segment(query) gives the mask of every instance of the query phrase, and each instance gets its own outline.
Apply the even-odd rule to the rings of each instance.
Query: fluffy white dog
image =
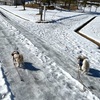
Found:
[[[17,67],[22,67],[23,63],[23,55],[21,53],[20,55],[18,51],[13,51],[11,55],[13,56],[13,62],[16,68]]]
[[[78,58],[78,64],[79,68],[82,72],[87,74],[89,70],[89,61],[87,57],[83,56],[78,56],[77,60]]]

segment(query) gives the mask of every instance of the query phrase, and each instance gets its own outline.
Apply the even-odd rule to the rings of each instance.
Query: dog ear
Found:
[[[16,53],[19,54],[18,50]]]
[[[14,53],[13,53],[10,55],[14,56]]]
[[[87,57],[83,55],[82,57],[83,61],[85,59],[87,59]]]
[[[77,59],[81,59],[82,58],[80,54],[77,58]]]

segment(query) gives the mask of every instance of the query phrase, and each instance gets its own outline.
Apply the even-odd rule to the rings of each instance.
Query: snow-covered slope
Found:
[[[85,39],[73,31],[82,24],[87,21],[95,15],[91,15],[82,13],[66,12],[60,12],[56,10],[52,11],[47,11],[47,20],[53,20],[53,23],[35,23],[39,18],[40,17],[36,15],[37,11],[37,10],[27,8],[27,10],[25,11],[20,11],[21,8],[19,6],[16,10],[14,7],[2,6],[2,7],[11,12],[19,16],[14,15],[2,9],[0,9],[7,17],[13,21],[17,22],[17,24],[21,25],[21,27],[24,31],[20,30],[20,28],[16,30],[17,25],[12,26],[13,23],[8,23],[5,19],[1,17],[1,21],[6,29],[5,32],[8,31],[7,37],[8,36],[13,36],[15,42],[19,47],[19,44],[23,45],[28,50],[31,55],[36,57],[36,61],[39,68],[43,70],[43,74],[46,78],[45,77],[45,82],[49,84],[46,86],[51,86],[49,89],[44,87],[48,92],[49,90],[54,93],[49,95],[45,99],[44,96],[46,90],[38,93],[43,96],[41,97],[37,96],[38,100],[48,100],[46,99],[55,100],[99,100],[98,95],[98,93],[96,98],[96,94],[100,89],[100,87],[95,87],[98,91],[94,90],[91,92],[87,88],[85,92],[81,92],[83,91],[83,85],[75,79],[78,76],[74,76],[77,69],[76,57],[80,54],[80,52],[88,57],[90,61],[91,68],[97,70],[99,73],[100,67],[99,61],[100,57],[100,52],[97,48],[97,46],[86,39]],[[98,78],[95,76],[94,71],[92,77],[88,76],[82,76],[88,87],[93,85],[93,81],[95,80],[98,82],[100,81],[100,74],[98,73],[97,72]],[[31,21],[20,19],[18,16],[22,17]],[[97,33],[96,37],[99,35],[95,29],[94,29],[93,33]],[[89,27],[87,27],[87,31],[84,33],[88,32],[89,33]],[[89,36],[94,37],[94,34],[93,35],[89,34],[88,33]],[[97,85],[99,84],[94,82],[95,84],[94,86],[99,86]],[[96,24],[97,20],[94,25],[98,27],[98,24]],[[94,20],[100,19],[99,16]],[[55,97],[52,97],[52,95],[55,96]],[[93,21],[92,23],[89,24],[93,24]],[[100,28],[95,28],[97,29],[100,30],[98,29]],[[84,79],[89,79],[87,80]],[[94,94],[91,93],[93,92]]]

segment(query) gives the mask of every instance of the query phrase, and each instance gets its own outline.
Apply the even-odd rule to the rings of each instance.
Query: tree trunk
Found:
[[[99,7],[96,7],[95,12],[97,12],[97,8]]]
[[[25,10],[25,0],[21,0],[24,10]]]
[[[69,4],[68,8],[70,11],[71,1],[72,0],[69,0]]]
[[[17,0],[15,0],[15,5],[17,9]]]
[[[67,4],[67,3],[66,1],[65,4],[65,8]]]

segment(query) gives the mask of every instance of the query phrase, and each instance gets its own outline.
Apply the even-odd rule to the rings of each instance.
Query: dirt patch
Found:
[[[37,3],[33,4],[27,4],[24,6],[28,7],[33,8],[38,8],[39,6],[39,4],[35,4]]]
[[[27,7],[34,8],[39,8],[39,4],[37,3],[33,4],[28,4],[24,5]],[[46,9],[53,10],[56,8],[53,6],[46,6]]]

